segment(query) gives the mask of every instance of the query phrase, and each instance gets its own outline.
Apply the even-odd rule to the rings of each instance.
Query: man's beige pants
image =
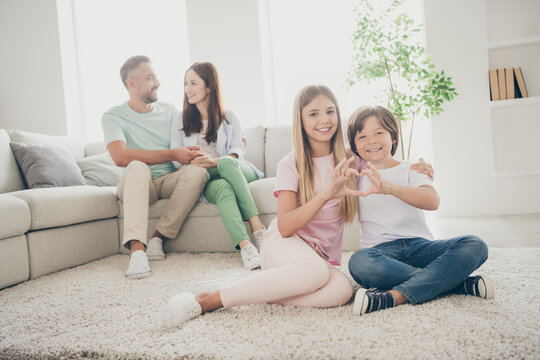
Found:
[[[205,186],[208,175],[206,169],[193,165],[184,165],[178,170],[157,178],[153,179],[148,165],[140,161],[132,161],[127,167],[117,186],[118,197],[123,202],[124,214],[124,227],[123,246],[129,249],[129,240],[137,240],[147,245],[147,234],[149,206],[160,199],[170,198],[165,209],[156,226],[158,232],[168,238],[175,238],[186,217],[199,198],[201,193]]]

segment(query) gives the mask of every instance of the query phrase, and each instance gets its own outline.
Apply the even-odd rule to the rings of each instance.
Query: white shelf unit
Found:
[[[505,177],[519,177],[540,176],[540,152],[537,146],[540,127],[540,25],[537,15],[540,11],[540,1],[526,0],[517,0],[510,5],[506,0],[490,0],[485,2],[487,7],[487,28],[488,40],[487,47],[489,63],[489,70],[520,67],[522,71],[528,94],[527,98],[490,101],[489,106],[491,113],[492,138],[493,142],[493,172],[496,176]]]

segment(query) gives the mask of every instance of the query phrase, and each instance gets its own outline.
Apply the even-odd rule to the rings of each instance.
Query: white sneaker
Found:
[[[129,266],[126,272],[125,277],[132,279],[138,279],[145,278],[151,276],[151,271],[149,267],[147,254],[141,250],[137,250],[131,254]]]
[[[170,328],[175,327],[202,314],[202,309],[194,294],[186,292],[182,292],[169,299],[169,300],[163,313],[163,326]]]
[[[165,255],[163,251],[162,240],[162,239],[158,237],[154,237],[149,240],[147,248],[147,252],[148,260],[153,261],[163,260],[165,259]]]
[[[265,227],[264,229],[258,230],[253,232],[253,242],[257,249],[260,251],[264,238],[264,236],[267,230]]]
[[[259,254],[256,247],[252,244],[249,244],[241,249],[241,256],[244,264],[244,268],[250,270],[252,270],[258,267],[260,267],[260,259]]]
[[[209,293],[217,291],[224,287],[237,282],[250,275],[252,273],[246,272],[244,273],[235,273],[219,279],[198,282],[190,285],[185,289],[188,292],[196,294],[203,293]]]

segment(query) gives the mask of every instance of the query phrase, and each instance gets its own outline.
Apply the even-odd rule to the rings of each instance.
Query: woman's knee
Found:
[[[207,186],[205,193],[209,192],[213,192],[213,197],[215,197],[216,201],[221,201],[235,198],[234,190],[229,182],[224,179],[217,179],[211,181]]]
[[[238,160],[232,157],[228,156],[224,156],[219,159],[218,162],[217,168],[219,173],[227,169],[234,168],[239,168]]]

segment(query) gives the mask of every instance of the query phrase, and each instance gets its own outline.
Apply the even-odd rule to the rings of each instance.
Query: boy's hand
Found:
[[[386,194],[384,195],[390,194],[389,183],[383,180],[380,174],[373,164],[367,161],[367,169],[362,170],[359,176],[366,176],[371,180],[371,185],[366,191],[360,192],[360,196],[364,197],[368,196],[372,194]]]
[[[432,166],[432,164],[428,163],[425,162],[423,158],[420,158],[418,162],[414,164],[411,165],[411,169],[423,174],[427,175],[430,180],[433,181],[434,179],[434,170]]]

